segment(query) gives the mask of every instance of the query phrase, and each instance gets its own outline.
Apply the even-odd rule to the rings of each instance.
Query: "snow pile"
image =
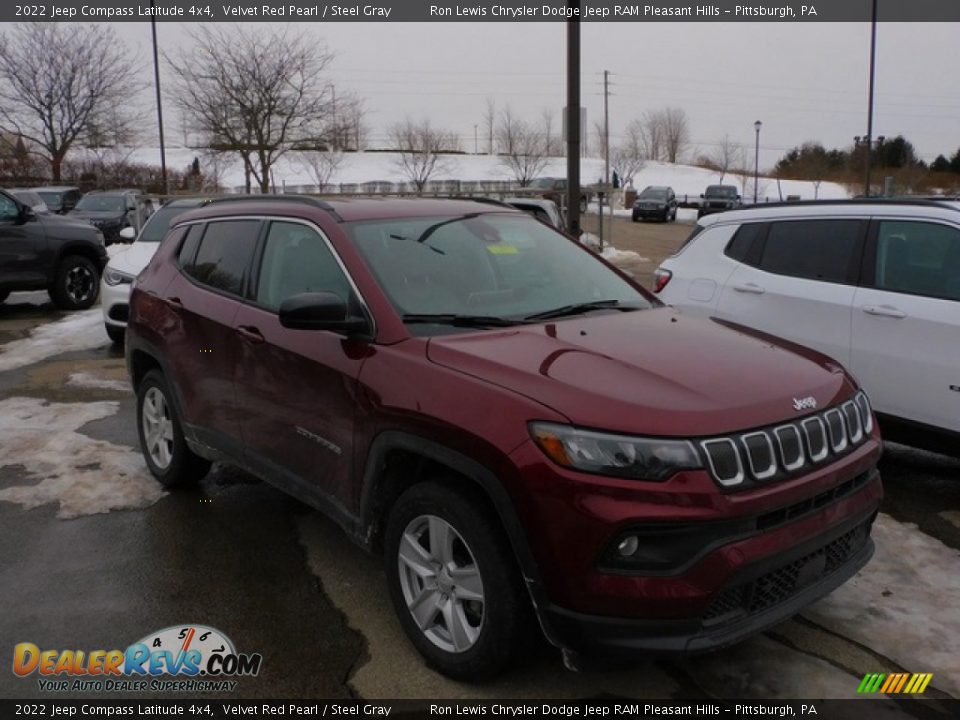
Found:
[[[55,502],[59,504],[58,517],[65,519],[115,510],[146,508],[164,496],[160,486],[148,472],[141,454],[128,447],[92,439],[77,432],[84,424],[117,414],[117,402],[53,403],[36,398],[14,397],[0,401],[0,466],[23,466],[29,479],[41,479],[38,484],[0,489],[0,500],[19,504],[28,509]]]
[[[33,330],[29,336],[0,346],[0,372],[6,371],[26,366],[56,355],[73,351],[87,350],[107,345],[109,341],[102,327],[103,321],[101,308],[97,307],[90,310],[73,313],[58,321],[42,325]]]
[[[650,262],[650,259],[640,256],[637,252],[619,250],[610,245],[606,245],[600,254],[603,258],[612,263],[633,262]]]
[[[129,383],[115,380],[104,379],[90,373],[81,372],[70,374],[67,380],[67,385],[83,388],[110,390],[121,392],[133,392]]]

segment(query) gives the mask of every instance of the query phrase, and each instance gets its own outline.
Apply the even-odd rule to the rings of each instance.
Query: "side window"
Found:
[[[18,217],[19,213],[19,209],[15,201],[5,194],[0,193],[0,221],[6,222],[15,221]]]
[[[213,288],[237,295],[242,295],[244,281],[251,263],[258,237],[260,222],[256,220],[231,220],[209,222],[201,240],[193,262],[182,266],[184,271],[196,280]],[[183,249],[190,243],[191,237],[189,235]]]
[[[756,252],[752,252],[765,232],[767,225],[763,223],[746,223],[739,228],[724,250],[724,254],[732,259],[756,266]]]
[[[182,268],[189,274],[194,275],[193,265],[200,239],[203,233],[204,225],[200,224],[195,224],[189,227],[187,236],[180,249],[178,256],[178,260]]]
[[[333,292],[348,302],[351,294],[350,284],[323,238],[312,228],[298,223],[272,222],[268,233],[256,289],[256,303],[276,311],[284,300],[294,295],[307,292]]]
[[[878,230],[875,275],[875,284],[878,289],[960,301],[960,231],[952,227],[934,223],[910,221],[880,221]]]
[[[858,220],[779,221],[771,224],[758,267],[771,273],[828,282],[844,282],[847,278],[864,224]]]

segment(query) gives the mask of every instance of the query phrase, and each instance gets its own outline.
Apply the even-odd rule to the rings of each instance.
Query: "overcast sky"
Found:
[[[631,119],[667,105],[683,108],[688,116],[693,145],[708,153],[723,135],[754,148],[754,120],[762,120],[760,167],[771,167],[784,151],[807,140],[817,140],[830,147],[851,145],[854,135],[865,135],[870,23],[725,23],[582,23],[582,96],[590,126],[602,117],[602,70],[611,71],[611,134],[617,136]],[[301,28],[336,53],[328,75],[338,88],[355,91],[366,102],[372,144],[385,137],[387,126],[407,116],[426,117],[461,136],[464,150],[474,150],[474,125],[481,123],[487,97],[533,120],[546,108],[554,111],[557,132],[565,99],[566,28],[563,22],[545,23],[414,23],[300,24]],[[960,77],[956,70],[957,24],[881,23],[878,32],[875,136],[904,134],[928,162],[941,152],[949,155],[960,146]],[[139,54],[145,66],[150,62],[148,23],[117,23],[114,28]],[[160,46],[167,51],[190,43],[185,23],[157,23]],[[169,141],[182,142],[181,125],[166,96]],[[152,93],[143,93],[141,104],[152,102]]]

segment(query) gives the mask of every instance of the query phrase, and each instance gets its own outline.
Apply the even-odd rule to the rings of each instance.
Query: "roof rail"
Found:
[[[474,201],[479,203],[493,205],[506,208],[514,209],[512,205],[502,200],[494,198],[482,196],[469,196],[465,197],[457,196],[451,196],[449,199]]]
[[[737,209],[749,210],[769,208],[821,206],[837,206],[867,204],[916,206],[949,207],[944,205],[944,201],[956,200],[957,198],[944,196],[936,199],[928,196],[912,198],[908,197],[880,197],[872,196],[845,199],[808,200],[794,201],[784,201],[772,203],[760,203],[744,205]]]
[[[279,194],[243,194],[218,196],[211,199],[210,204],[225,202],[261,202],[265,201],[282,202],[297,202],[313,206],[328,212],[339,222],[344,222],[334,206],[325,200],[313,196],[288,193]]]

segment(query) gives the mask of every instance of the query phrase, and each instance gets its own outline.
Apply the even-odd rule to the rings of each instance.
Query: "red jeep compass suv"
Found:
[[[241,466],[330,515],[362,546],[383,554],[391,597],[404,630],[428,663],[454,678],[479,678],[500,671],[512,657],[534,615],[549,641],[568,651],[694,652],[721,647],[785,619],[846,581],[868,561],[874,548],[869,533],[883,491],[875,466],[882,446],[867,398],[840,366],[824,356],[745,329],[693,318],[661,304],[621,272],[562,234],[516,210],[468,200],[325,200],[276,196],[219,201],[181,216],[133,287],[126,350],[145,462],[165,487],[197,481],[217,459]]]

